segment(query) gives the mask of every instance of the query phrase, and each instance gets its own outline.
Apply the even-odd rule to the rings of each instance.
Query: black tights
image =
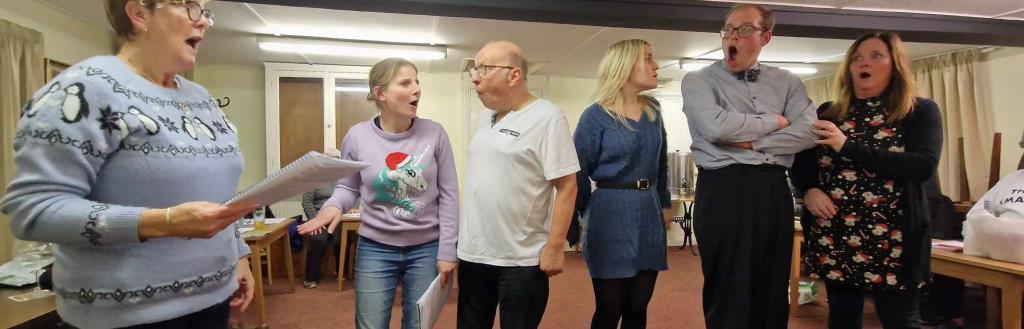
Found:
[[[621,318],[622,323],[621,329],[645,328],[647,319],[647,308],[654,291],[658,272],[651,270],[639,271],[633,278],[611,279],[592,279],[595,294],[596,308],[591,325],[592,329],[608,328],[615,329]]]

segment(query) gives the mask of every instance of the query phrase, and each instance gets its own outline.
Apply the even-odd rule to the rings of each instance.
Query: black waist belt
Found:
[[[598,188],[615,189],[625,189],[646,190],[651,188],[649,179],[640,179],[635,181],[629,182],[597,182],[596,185]]]
[[[707,171],[709,172],[729,170],[734,170],[746,168],[767,171],[785,172],[790,169],[782,165],[774,164],[762,164],[758,165],[744,164],[731,164],[724,167],[717,168],[713,169],[704,168],[700,166],[697,166],[698,172],[702,172]]]

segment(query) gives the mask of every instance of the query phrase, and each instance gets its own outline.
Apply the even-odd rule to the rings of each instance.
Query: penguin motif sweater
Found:
[[[395,134],[385,133],[375,122],[377,118],[354,125],[347,133],[340,149],[342,159],[368,162],[370,166],[355,174],[341,180],[330,198],[324,204],[324,208],[332,206],[345,211],[355,207],[357,200],[361,200],[361,223],[359,231],[360,236],[389,245],[403,247],[438,241],[438,260],[457,262],[456,241],[458,237],[458,186],[453,154],[448,136],[440,124],[427,119],[415,118],[411,127],[406,131]]]
[[[164,208],[192,201],[224,202],[235,194],[243,165],[235,129],[203,87],[177,76],[178,89],[162,88],[141,77],[114,56],[93,57],[69,68],[37,92],[22,110],[14,145],[15,176],[8,187],[0,209],[10,216],[13,234],[20,239],[55,243],[53,278],[60,318],[79,328],[114,328],[162,321],[193,313],[227,300],[238,288],[235,271],[238,259],[250,253],[234,225],[207,239],[158,238],[140,241],[138,227],[143,208]]]

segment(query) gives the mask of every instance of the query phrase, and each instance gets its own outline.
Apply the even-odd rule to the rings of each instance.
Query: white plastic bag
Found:
[[[964,222],[964,254],[973,256],[986,257],[997,260],[1024,264],[1024,220],[1013,218],[1002,218],[994,216],[969,216],[968,220]]]

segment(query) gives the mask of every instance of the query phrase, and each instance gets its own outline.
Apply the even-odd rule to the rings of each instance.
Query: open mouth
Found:
[[[419,100],[415,100],[409,103],[413,108],[417,108],[418,106]]]
[[[871,77],[871,74],[867,72],[863,72],[857,75],[861,79],[867,79]]]
[[[190,37],[192,38],[188,38],[185,42],[188,46],[194,49],[197,49],[200,43],[202,42],[203,38],[201,37]]]
[[[727,50],[727,58],[726,56],[727,61],[734,61],[735,57],[738,53],[738,48],[735,46],[729,46]]]

